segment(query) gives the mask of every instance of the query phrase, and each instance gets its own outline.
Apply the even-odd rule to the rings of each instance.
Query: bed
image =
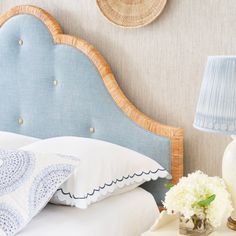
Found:
[[[155,202],[151,194],[140,188],[139,188],[119,196],[115,196],[93,205],[85,211],[81,211],[75,208],[63,206],[60,207],[50,204],[37,216],[31,222],[19,235],[26,236],[30,236],[32,235],[37,236],[46,235],[49,231],[53,235],[63,235],[68,234],[72,236],[83,235],[90,236],[97,235],[102,236],[102,235],[125,236],[135,236],[140,235],[141,232],[145,232],[155,220],[159,213],[155,210],[156,206]]]
[[[106,141],[125,147],[145,155],[158,162],[172,174],[172,183],[176,183],[183,173],[183,129],[164,125],[153,120],[138,110],[127,98],[119,87],[109,66],[105,60],[95,48],[83,39],[64,34],[60,26],[54,18],[45,11],[35,6],[21,6],[15,7],[0,17],[0,54],[2,59],[0,63],[0,130],[26,135],[42,139],[59,136],[77,136]],[[73,208],[49,204],[19,235],[37,235],[45,234],[50,230],[50,235],[64,235],[67,229],[71,230],[70,235],[137,235],[148,229],[158,215],[157,205],[160,206],[166,191],[164,184],[167,180],[163,179],[159,180],[146,182],[143,186],[127,193],[118,195],[102,201],[83,211]],[[52,218],[54,222],[48,226],[48,221]],[[97,215],[104,215],[99,219]],[[63,223],[58,225],[57,221]]]

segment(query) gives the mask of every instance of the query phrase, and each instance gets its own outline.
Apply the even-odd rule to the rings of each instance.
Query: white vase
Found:
[[[236,136],[232,136],[233,140],[226,148],[224,154],[222,164],[222,174],[223,178],[225,181],[232,198],[233,207],[236,209]],[[234,210],[232,214],[231,215],[231,219],[229,219],[228,223],[228,227],[234,230],[236,230],[236,210]]]

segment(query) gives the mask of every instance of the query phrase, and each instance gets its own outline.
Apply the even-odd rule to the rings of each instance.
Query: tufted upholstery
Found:
[[[77,49],[67,45],[59,44],[55,45],[51,34],[48,30],[44,23],[34,16],[24,14],[15,16],[4,23],[0,30],[0,130],[5,131],[9,131],[40,138],[44,138],[67,135],[87,137],[109,141],[129,148],[135,150],[156,160],[162,165],[170,171],[171,155],[170,139],[159,136],[145,130],[129,119],[117,106],[107,90],[96,67],[85,54]],[[163,186],[164,181],[159,180],[154,183],[150,183],[146,184],[146,188],[153,193],[158,203],[163,196],[165,190]]]

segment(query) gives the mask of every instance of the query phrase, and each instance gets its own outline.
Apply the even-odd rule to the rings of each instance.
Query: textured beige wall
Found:
[[[218,54],[236,54],[236,0],[169,0],[163,14],[151,25],[138,29],[123,29],[110,24],[98,11],[95,0],[1,0],[0,5],[0,14],[13,6],[20,4],[29,4],[41,7],[51,13],[61,24],[65,32],[76,36],[80,36],[96,46],[110,63],[118,82],[131,101],[141,110],[158,121],[171,125],[184,127],[185,131],[185,171],[188,172],[200,169],[212,175],[221,173],[221,158],[225,147],[230,139],[220,135],[210,134],[194,130],[192,124],[201,81],[207,56]]]

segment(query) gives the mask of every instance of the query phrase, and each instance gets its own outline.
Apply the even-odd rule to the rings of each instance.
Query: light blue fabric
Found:
[[[210,56],[208,59],[201,88],[197,109],[194,122],[194,127],[201,130],[205,131],[222,133],[229,135],[236,135],[236,98],[235,94],[236,90],[236,56]]]
[[[0,130],[14,132],[21,134],[42,138],[69,135],[88,137],[107,141],[127,147],[146,155],[156,160],[164,167],[170,171],[171,148],[170,140],[164,137],[158,136],[145,130],[132,121],[118,108],[105,87],[99,73],[93,63],[79,50],[66,45],[54,45],[52,37],[45,25],[39,20],[33,16],[29,15],[19,15],[7,21],[0,30]],[[159,204],[163,197],[165,190],[163,182],[158,180],[153,183],[148,183],[147,188],[151,191]],[[20,116],[23,120],[22,126],[17,122]],[[58,86],[53,86],[53,80],[58,80]],[[90,132],[90,127],[95,128],[95,133]],[[21,46],[19,43],[20,39],[24,42]]]

